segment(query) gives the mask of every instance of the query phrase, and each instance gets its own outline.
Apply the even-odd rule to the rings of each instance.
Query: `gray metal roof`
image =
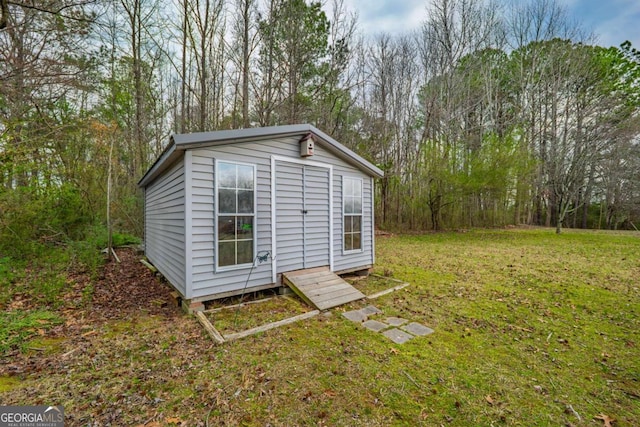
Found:
[[[333,154],[363,171],[371,176],[380,177],[384,175],[383,171],[320,130],[309,124],[266,127],[181,134],[175,134],[170,137],[169,143],[163,152],[140,180],[137,186],[144,187],[182,155],[184,150],[195,148],[212,146],[224,144],[248,142],[286,136],[302,136],[311,132],[316,138],[316,142]]]

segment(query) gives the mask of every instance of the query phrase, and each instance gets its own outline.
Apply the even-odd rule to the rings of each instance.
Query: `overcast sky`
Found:
[[[605,47],[618,46],[626,40],[630,40],[636,49],[640,49],[640,0],[557,0],[566,8],[571,19],[580,22],[586,30],[590,30],[597,36],[598,44]],[[344,0],[351,10],[357,12],[360,30],[366,35],[374,35],[381,32],[386,32],[392,34],[402,34],[411,30],[418,29],[427,16],[426,11],[427,0]],[[506,3],[519,0],[497,0]]]

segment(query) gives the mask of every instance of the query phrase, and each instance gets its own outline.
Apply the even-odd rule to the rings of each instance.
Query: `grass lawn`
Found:
[[[63,404],[68,426],[136,425],[155,426],[173,425],[326,426],[606,426],[608,422],[615,426],[640,426],[640,233],[578,231],[566,230],[559,236],[551,229],[534,228],[384,237],[377,239],[375,272],[411,283],[408,287],[371,301],[388,316],[398,316],[432,327],[436,333],[398,345],[343,318],[340,313],[368,304],[357,302],[298,323],[222,345],[215,345],[193,317],[184,315],[176,309],[152,307],[128,311],[118,305],[114,315],[92,318],[100,304],[87,302],[86,306],[38,307],[38,314],[46,310],[48,317],[29,316],[29,305],[21,306],[19,315],[6,303],[3,316],[12,327],[4,334],[16,341],[16,328],[23,323],[35,331],[20,336],[28,340],[5,350],[0,369],[0,403],[5,404]],[[94,298],[102,292],[100,282],[89,282]],[[39,352],[43,339],[52,339],[56,346]],[[250,307],[259,314],[261,303]],[[277,318],[280,307],[270,308]],[[83,290],[76,289],[80,302]]]

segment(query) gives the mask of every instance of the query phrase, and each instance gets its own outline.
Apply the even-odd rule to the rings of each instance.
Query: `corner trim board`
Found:
[[[193,255],[193,208],[192,204],[193,196],[193,192],[192,179],[193,173],[192,169],[193,165],[192,161],[193,157],[192,151],[186,151],[184,158],[184,175],[185,197],[185,206],[184,208],[185,222],[185,297],[188,299],[192,298],[193,291],[192,287]]]

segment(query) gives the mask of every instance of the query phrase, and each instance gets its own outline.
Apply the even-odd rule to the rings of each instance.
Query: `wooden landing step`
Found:
[[[287,285],[308,304],[321,310],[325,310],[331,308],[354,301],[365,298],[365,295],[349,284],[337,275],[330,271],[328,267],[314,268],[283,273],[283,283]]]

